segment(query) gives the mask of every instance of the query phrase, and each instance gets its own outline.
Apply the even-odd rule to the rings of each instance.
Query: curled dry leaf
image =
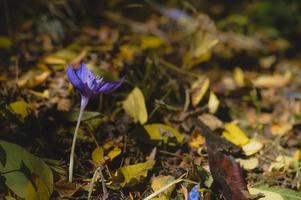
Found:
[[[192,104],[194,107],[198,105],[203,98],[207,91],[209,87],[210,82],[208,78],[204,79],[206,80],[200,79],[199,79],[192,84],[191,89],[192,92],[191,97]]]

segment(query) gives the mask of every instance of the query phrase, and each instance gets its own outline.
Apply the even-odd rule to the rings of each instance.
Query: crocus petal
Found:
[[[79,78],[81,80],[85,83],[90,83],[93,79],[94,81],[95,77],[93,73],[88,69],[84,63],[81,63],[79,67],[76,70],[75,68],[76,74]]]
[[[98,90],[97,92],[99,93],[103,92],[104,93],[109,93],[115,90],[120,87],[124,80],[125,80],[125,76],[122,77],[122,78],[117,81],[113,82],[107,82],[102,85]]]
[[[73,67],[69,65],[67,68],[67,72],[68,80],[71,82],[73,86],[81,91],[85,90],[84,89],[84,85],[82,81],[77,75],[74,68]]]

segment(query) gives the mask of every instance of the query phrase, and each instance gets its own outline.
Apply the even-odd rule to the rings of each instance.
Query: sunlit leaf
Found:
[[[151,140],[159,141],[163,141],[165,143],[173,146],[177,144],[178,143],[182,143],[184,138],[184,136],[178,132],[178,131],[171,127],[163,124],[147,124],[149,125],[145,125],[144,128],[147,132]]]
[[[203,98],[207,91],[209,87],[209,83],[210,83],[208,78],[204,79],[206,80],[200,79],[193,83],[192,88],[191,87],[192,92],[191,97],[193,107],[194,106],[198,105],[199,103]]]
[[[15,102],[14,102],[9,105],[12,111],[17,114],[20,115],[23,120],[31,113],[32,107],[32,106],[24,101],[17,101]]]
[[[234,70],[234,78],[235,82],[238,87],[243,87],[245,83],[244,82],[244,73],[242,69],[238,67],[237,66]]]
[[[40,85],[46,81],[46,80],[49,76],[51,74],[50,71],[32,70],[30,70],[24,74],[18,79],[17,83],[19,87],[33,88]]]
[[[148,117],[148,116],[146,108],[144,95],[138,87],[135,87],[128,96],[123,102],[123,107],[126,112],[133,118],[134,122],[140,122],[138,123],[143,124],[147,121]]]
[[[242,146],[248,143],[249,141],[249,140],[245,133],[233,122],[232,123],[228,123],[224,125],[225,130],[222,135],[225,138],[231,142],[239,146]]]
[[[258,152],[263,148],[263,144],[256,140],[250,140],[250,142],[242,147],[243,150],[247,156],[253,155],[254,154]]]
[[[176,179],[172,176],[165,176],[159,175],[161,176],[154,177],[151,182],[151,187],[154,192],[158,191],[160,189],[170,183],[174,181]],[[175,185],[174,185],[170,187],[162,193],[161,193],[159,197],[162,199],[166,199],[166,200],[170,199],[170,196],[173,191],[175,187]]]
[[[119,183],[121,187],[127,186],[131,186],[135,185],[140,182],[142,178],[147,176],[147,174],[148,170],[152,169],[155,164],[155,161],[153,160],[148,160],[147,162],[141,163],[136,164],[123,167],[122,167],[118,170],[117,175],[115,178],[119,180],[119,178],[116,178],[120,176],[120,174],[123,178],[121,183],[120,181]]]
[[[264,195],[265,197],[259,199],[264,200],[285,200],[280,194],[273,192],[265,190],[254,188],[248,188],[249,191],[251,195],[255,195],[260,194],[260,193]]]
[[[141,49],[148,49],[157,48],[166,43],[165,42],[163,39],[162,39],[156,36],[145,36],[145,35],[140,37],[141,43]]]
[[[252,170],[256,168],[257,166],[258,168],[259,162],[257,158],[250,158],[248,159],[236,159],[236,161],[238,161],[243,168],[247,170]]]
[[[92,160],[96,163],[99,164],[103,162],[104,160],[104,152],[103,148],[99,147],[98,147],[94,149],[91,156],[92,156]]]
[[[120,148],[116,147],[114,147],[114,149],[108,152],[107,156],[112,160],[116,157],[122,153],[120,152],[122,152]]]
[[[210,94],[208,104],[208,108],[210,113],[214,114],[217,110],[219,106],[220,103],[217,97],[214,92],[210,92]]]

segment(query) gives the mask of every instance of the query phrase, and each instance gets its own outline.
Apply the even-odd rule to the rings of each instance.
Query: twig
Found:
[[[101,178],[102,183],[103,195],[103,199],[106,199],[108,197],[108,193],[105,185],[103,173],[102,175],[102,168],[100,165],[95,171],[93,175],[92,179],[90,183],[89,191],[88,196],[88,200],[92,199],[91,198],[92,193],[95,181],[96,181],[97,174],[98,172]]]
[[[183,174],[183,175],[179,177],[179,178],[168,184],[162,188],[152,194],[142,200],[149,200],[153,198],[166,190],[170,187],[182,181],[183,181],[183,177],[187,174]]]

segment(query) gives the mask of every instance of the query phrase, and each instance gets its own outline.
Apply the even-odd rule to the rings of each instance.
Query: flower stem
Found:
[[[70,156],[69,167],[69,182],[72,182],[73,176],[74,157],[75,151],[76,140],[80,124],[84,110],[87,104],[89,99],[86,97],[82,96],[81,99],[81,103],[80,110],[78,118],[77,123],[74,134],[72,144]]]

